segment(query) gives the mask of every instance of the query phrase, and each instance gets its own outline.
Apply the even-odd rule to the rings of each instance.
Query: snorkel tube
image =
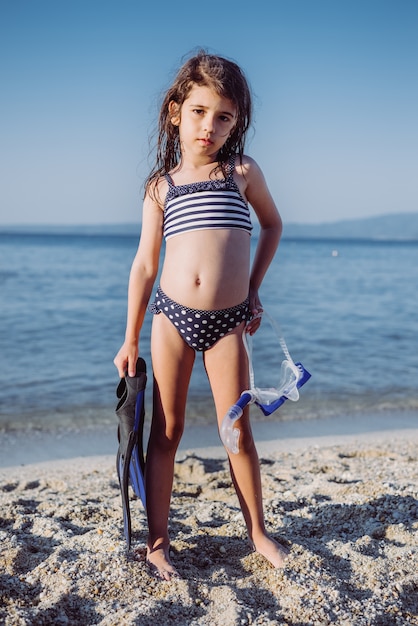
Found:
[[[238,454],[239,450],[239,442],[240,430],[234,427],[234,423],[242,416],[244,408],[250,403],[254,402],[254,397],[251,391],[249,390],[243,392],[236,404],[230,407],[221,424],[220,431],[220,437],[222,442],[227,449],[234,454]]]
[[[251,348],[248,343],[247,334],[244,329],[243,336],[243,342],[247,352],[249,365],[249,376],[251,388],[243,392],[238,400],[228,411],[222,421],[220,429],[220,437],[223,444],[230,453],[239,454],[239,442],[240,430],[234,427],[235,422],[242,416],[244,408],[249,404],[255,403],[261,410],[265,416],[271,415],[276,410],[287,400],[295,401],[299,399],[299,388],[307,382],[312,375],[299,363],[294,363],[291,357],[283,337],[279,332],[273,320],[267,316],[277,335],[286,358],[281,365],[280,380],[277,388],[261,388],[255,387]]]

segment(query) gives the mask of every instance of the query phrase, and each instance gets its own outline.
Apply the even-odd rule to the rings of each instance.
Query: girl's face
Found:
[[[183,153],[198,156],[215,157],[225,143],[235,127],[237,111],[232,101],[220,95],[210,87],[194,85],[180,108],[173,101],[168,105],[172,124],[179,126],[180,144]]]

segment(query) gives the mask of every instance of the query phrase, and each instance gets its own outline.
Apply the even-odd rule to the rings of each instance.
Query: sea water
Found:
[[[124,338],[128,275],[138,242],[139,232],[123,233],[116,232],[1,232],[0,240],[0,429],[52,429],[112,423],[115,419],[116,390],[118,376],[112,361]],[[417,303],[418,243],[390,241],[318,240],[291,240],[284,237],[259,293],[265,309],[279,325],[293,359],[302,362],[313,376],[301,389],[299,402],[287,402],[269,419],[330,418],[335,416],[409,410],[418,411],[418,324]],[[276,333],[265,318],[253,341],[253,361],[256,385],[262,387],[276,386],[284,356]],[[191,380],[187,416],[189,423],[214,423],[214,408],[200,353]],[[140,350],[148,364],[150,379],[147,389],[147,408],[150,412],[152,374],[149,344],[152,315],[147,313],[141,335]],[[253,406],[254,420],[263,417]],[[257,238],[252,237],[253,253]]]

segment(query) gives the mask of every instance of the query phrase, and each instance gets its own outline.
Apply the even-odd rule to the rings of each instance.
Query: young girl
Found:
[[[186,399],[196,351],[201,351],[214,399],[219,427],[226,412],[248,385],[248,362],[242,339],[243,330],[253,335],[260,325],[262,310],[258,291],[278,245],[282,228],[281,219],[259,167],[251,158],[243,154],[245,137],[251,121],[251,96],[245,76],[236,64],[221,57],[200,52],[183,65],[166,95],[160,111],[157,162],[146,183],[140,243],[130,272],[126,338],[114,361],[120,376],[135,374],[140,332],[157,273],[162,239],[166,239],[166,251],[160,282],[150,309],[154,314],[151,339],[151,350],[154,381],[152,422],[146,460],[147,509],[149,532],[147,547],[147,564],[156,576],[167,581],[178,574],[170,559],[168,521],[176,451],[184,429]],[[240,452],[229,456],[231,475],[243,513],[251,546],[275,567],[282,567],[288,551],[267,534],[264,522],[259,462],[252,435],[248,409],[234,426],[240,429]],[[251,224],[248,203],[253,207],[261,226],[256,254],[250,271],[250,246]]]

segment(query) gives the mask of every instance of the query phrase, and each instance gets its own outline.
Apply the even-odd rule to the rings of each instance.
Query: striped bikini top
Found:
[[[165,201],[164,212],[163,234],[166,240],[176,235],[196,230],[211,229],[241,229],[251,234],[252,227],[249,208],[233,178],[233,174],[235,166],[235,155],[229,160],[226,178],[205,181],[176,186],[169,174],[165,175],[169,187]]]

